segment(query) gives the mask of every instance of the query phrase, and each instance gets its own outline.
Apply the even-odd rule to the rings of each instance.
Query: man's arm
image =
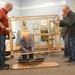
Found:
[[[24,46],[24,42],[23,44],[24,40],[23,42],[22,37],[20,41],[21,48],[23,51],[27,51],[26,50]]]
[[[66,19],[61,20],[60,23],[60,27],[64,26],[68,26],[68,27],[72,26],[75,22],[75,14],[73,12],[72,14],[66,17],[64,18]]]
[[[11,31],[12,31],[9,27],[5,27],[1,22],[1,20],[3,16],[2,12],[0,10],[0,28],[1,28],[10,32]]]
[[[0,28],[6,30],[10,32],[11,31],[12,31],[9,27],[5,27],[0,21]]]
[[[5,27],[1,22],[1,20],[3,16],[2,12],[0,10],[0,28],[4,29]]]
[[[64,21],[64,17],[63,20],[61,20],[59,16],[58,15],[57,20],[58,22],[60,27],[65,27],[64,22],[61,22]]]
[[[0,21],[0,28],[4,29],[5,27]]]

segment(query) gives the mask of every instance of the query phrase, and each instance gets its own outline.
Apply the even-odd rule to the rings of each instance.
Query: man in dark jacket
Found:
[[[63,6],[62,10],[64,14],[67,14],[65,18],[66,19],[60,20],[59,16],[58,18],[57,18],[60,23],[60,27],[62,27],[67,26],[69,31],[68,35],[69,39],[69,58],[68,62],[70,62],[74,61],[75,63],[75,13],[70,10],[69,6],[65,5],[66,6]]]

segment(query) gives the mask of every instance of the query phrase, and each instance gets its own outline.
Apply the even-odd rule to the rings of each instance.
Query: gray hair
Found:
[[[7,6],[9,6],[14,5],[12,3],[8,2],[4,5]]]
[[[67,5],[62,6],[68,9],[69,9],[71,8]]]

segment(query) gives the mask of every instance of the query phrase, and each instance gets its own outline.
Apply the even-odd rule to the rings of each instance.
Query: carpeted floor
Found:
[[[51,62],[56,62],[61,66],[57,67],[54,67],[42,68],[28,69],[16,70],[12,70],[10,65],[10,69],[8,70],[0,70],[0,75],[75,75],[75,63],[71,63],[65,62],[64,61],[68,59],[66,58],[62,59],[63,53],[63,51],[59,52],[56,52],[50,55],[49,58],[47,58],[45,59],[46,63],[48,61],[49,62],[53,61]],[[6,58],[10,58],[6,60],[6,63],[10,63],[8,64],[12,65],[18,62],[18,60],[17,62],[18,57],[16,54],[13,59],[9,59],[11,58],[9,57]]]

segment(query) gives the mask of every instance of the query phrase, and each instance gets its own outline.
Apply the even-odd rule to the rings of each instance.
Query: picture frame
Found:
[[[39,24],[38,23],[34,23],[33,26],[33,30],[38,30],[39,28]]]
[[[42,19],[41,22],[41,26],[47,26],[48,24],[48,20],[46,19]]]

